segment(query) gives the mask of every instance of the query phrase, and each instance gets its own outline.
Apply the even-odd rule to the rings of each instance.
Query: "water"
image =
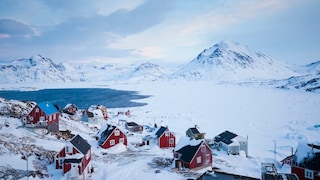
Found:
[[[133,102],[132,100],[143,99],[151,96],[145,95],[141,95],[134,91],[126,91],[107,88],[70,88],[68,89],[48,89],[33,91],[0,91],[0,96],[6,99],[10,99],[26,101],[33,101],[37,103],[47,101],[57,105],[61,109],[65,107],[68,103],[72,103],[76,105],[81,109],[85,109],[92,105],[103,105],[109,108],[117,108],[134,107],[148,105],[146,103]]]

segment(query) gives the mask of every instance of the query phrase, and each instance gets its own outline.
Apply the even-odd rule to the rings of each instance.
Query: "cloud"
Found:
[[[30,26],[27,25],[22,23],[15,20],[9,19],[0,19],[0,34],[2,34],[2,37],[7,37],[5,38],[14,37],[28,37],[35,36],[35,34],[33,30]]]

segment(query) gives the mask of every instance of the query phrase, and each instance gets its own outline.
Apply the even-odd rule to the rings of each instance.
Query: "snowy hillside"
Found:
[[[64,74],[60,67],[54,63],[51,59],[44,57],[40,55],[36,55],[29,58],[16,60],[11,61],[9,65],[0,65],[0,71],[1,83],[10,83],[33,82],[70,82],[74,80],[68,75]]]
[[[182,77],[188,79],[213,79],[223,81],[243,80],[256,79],[280,79],[289,77],[295,75],[296,73],[292,71],[289,67],[282,63],[273,59],[266,54],[252,49],[248,47],[235,42],[227,41],[222,41],[207,49],[202,52],[194,59],[188,64],[184,66],[177,72],[175,74],[176,77]]]
[[[138,65],[127,73],[119,77],[119,79],[123,80],[127,80],[131,82],[135,82],[150,81],[162,80],[166,78],[170,72],[169,70],[161,67],[159,65],[148,62],[146,62]]]

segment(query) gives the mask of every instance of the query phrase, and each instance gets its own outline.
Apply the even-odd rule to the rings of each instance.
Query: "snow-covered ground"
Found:
[[[149,103],[145,106],[129,108],[133,117],[129,119],[139,124],[150,125],[168,125],[169,129],[174,132],[178,140],[185,135],[186,130],[197,125],[201,132],[206,132],[206,138],[210,139],[222,132],[228,130],[244,137],[248,137],[249,151],[249,157],[229,155],[221,151],[214,150],[213,162],[212,166],[217,167],[226,172],[260,178],[260,162],[273,162],[274,156],[274,145],[276,145],[276,160],[279,161],[291,154],[291,148],[295,149],[300,141],[319,144],[320,126],[320,97],[319,93],[311,93],[292,90],[277,89],[269,86],[226,84],[210,81],[180,81],[163,81],[128,84],[102,84],[75,83],[60,85],[51,84],[47,85],[43,84],[28,85],[31,89],[35,88],[68,87],[106,87],[115,89],[139,91],[142,95],[153,95],[149,98],[137,101]],[[61,129],[68,128],[75,134],[79,134],[86,139],[92,145],[93,160],[92,164],[95,170],[91,177],[93,179],[185,179],[189,177],[195,178],[199,175],[193,173],[181,174],[171,171],[173,164],[169,161],[173,158],[171,149],[162,150],[154,146],[144,147],[136,147],[134,143],[139,143],[144,134],[136,134],[128,138],[129,144],[127,149],[121,146],[106,151],[99,148],[97,142],[93,137],[95,130],[84,123],[63,121],[59,124]],[[10,122],[9,127],[3,126],[0,130],[1,139],[8,143],[20,138],[28,137],[32,140],[20,140],[27,144],[33,144],[48,151],[58,151],[64,146],[65,140],[58,140],[53,136],[47,135],[43,137],[20,127],[21,123],[18,119],[0,117],[0,125]],[[5,148],[4,143],[0,143],[0,166],[9,166],[24,170],[27,162],[21,158],[21,154],[12,152]],[[53,163],[45,166],[50,179],[63,179],[61,170],[55,170]],[[37,170],[36,166],[38,161],[33,153],[29,159],[29,170]],[[126,109],[108,109],[109,113],[128,110]],[[290,168],[278,166],[279,171],[288,172]],[[117,118],[112,118],[112,122],[117,123]],[[13,85],[6,85],[10,89]]]

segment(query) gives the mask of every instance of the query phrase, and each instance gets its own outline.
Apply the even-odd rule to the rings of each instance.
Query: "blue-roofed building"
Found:
[[[52,103],[48,102],[42,102],[40,103],[39,103],[32,109],[28,115],[23,117],[22,121],[23,121],[24,126],[34,128],[45,128],[47,131],[47,133],[52,132],[58,132],[59,130],[59,112],[58,110]]]

